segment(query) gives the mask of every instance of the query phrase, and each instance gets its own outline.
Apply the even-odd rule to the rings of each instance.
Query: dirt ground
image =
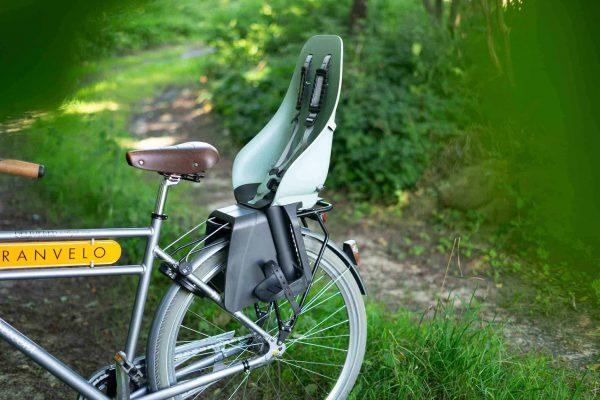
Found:
[[[408,212],[391,225],[367,223],[354,216],[353,204],[342,200],[328,221],[334,240],[339,243],[349,238],[355,238],[360,245],[362,258],[360,270],[368,289],[370,298],[386,302],[392,311],[398,305],[420,312],[426,312],[440,299],[447,299],[459,307],[464,306],[473,297],[482,305],[485,315],[504,324],[506,335],[515,347],[552,354],[568,362],[576,369],[598,360],[600,344],[580,329],[583,322],[575,317],[564,319],[562,324],[540,319],[524,319],[521,314],[508,312],[500,306],[503,290],[474,268],[457,246],[448,254],[434,249],[439,235],[449,235],[438,231],[418,211]],[[1,316],[55,354],[60,354],[62,360],[87,375],[104,364],[110,363],[114,353],[122,347],[133,294],[131,289],[123,290],[121,299],[112,298],[114,291],[102,290],[117,284],[113,278],[85,279],[8,283],[0,283]],[[138,147],[150,147],[188,140],[208,141],[221,149],[222,159],[201,184],[184,183],[186,196],[191,204],[202,204],[209,210],[232,204],[231,169],[233,155],[227,133],[216,124],[207,105],[197,102],[197,89],[171,87],[155,98],[145,100],[136,106],[139,111],[130,122],[133,144]],[[27,361],[3,342],[0,346],[0,399],[56,399],[73,398],[73,393],[49,374]],[[15,214],[13,191],[0,192],[0,230],[46,226],[44,216],[19,212]],[[457,238],[449,236],[451,243]]]

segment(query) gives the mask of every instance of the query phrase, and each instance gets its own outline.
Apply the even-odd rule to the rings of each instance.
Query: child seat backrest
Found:
[[[261,208],[270,205],[284,205],[298,202],[302,203],[302,208],[312,207],[318,199],[318,192],[323,186],[328,172],[335,121],[335,114],[340,95],[343,61],[343,45],[340,37],[333,35],[318,35],[309,39],[304,46],[298,58],[290,84],[283,101],[276,113],[267,124],[236,156],[233,167],[233,179],[234,195],[239,203]]]

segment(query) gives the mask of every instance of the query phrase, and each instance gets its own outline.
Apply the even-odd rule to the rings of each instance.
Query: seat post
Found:
[[[175,175],[166,175],[160,185],[156,201],[155,208],[153,215],[153,218],[157,217],[164,217],[164,207],[166,203],[167,196],[169,188],[179,183],[181,179],[180,175]]]
[[[143,264],[145,271],[138,284],[134,306],[132,313],[128,335],[126,343],[125,354],[128,361],[132,362],[135,358],[135,354],[143,316],[153,266],[155,258],[155,250],[158,244],[162,222],[167,218],[164,214],[164,208],[166,201],[169,187],[178,184],[181,178],[179,175],[165,175],[158,192],[155,208],[152,214],[152,234],[149,238],[145,252]]]

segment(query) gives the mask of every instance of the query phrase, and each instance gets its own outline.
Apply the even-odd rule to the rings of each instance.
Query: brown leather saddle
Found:
[[[131,151],[127,152],[126,157],[128,164],[139,169],[158,172],[167,175],[173,174],[183,176],[197,176],[201,177],[204,172],[214,166],[219,160],[219,154],[217,149],[208,143],[200,142],[188,142],[180,144],[161,148]]]

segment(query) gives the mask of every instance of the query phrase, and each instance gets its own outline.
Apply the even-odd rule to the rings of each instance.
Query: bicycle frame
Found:
[[[101,276],[121,276],[138,275],[139,279],[125,346],[125,356],[130,362],[134,359],[154,263],[157,258],[174,266],[179,263],[158,246],[162,223],[165,218],[163,214],[169,187],[180,182],[180,176],[167,176],[161,183],[150,228],[121,228],[0,232],[0,241],[21,242],[36,240],[72,240],[108,238],[147,238],[147,243],[143,263],[136,265],[81,267],[20,269],[16,270],[0,270],[0,281],[17,280]],[[84,378],[4,320],[0,317],[0,337],[83,396],[93,400],[109,400],[107,396],[99,391]],[[182,382],[150,394],[145,387],[125,398],[149,400],[163,400],[208,384],[237,373],[258,367],[267,363],[279,352],[276,339],[263,330],[241,312],[230,313],[234,318],[264,339],[269,345],[269,351],[246,362],[238,364]],[[189,278],[205,295],[224,309],[223,302],[220,294],[192,274]]]

